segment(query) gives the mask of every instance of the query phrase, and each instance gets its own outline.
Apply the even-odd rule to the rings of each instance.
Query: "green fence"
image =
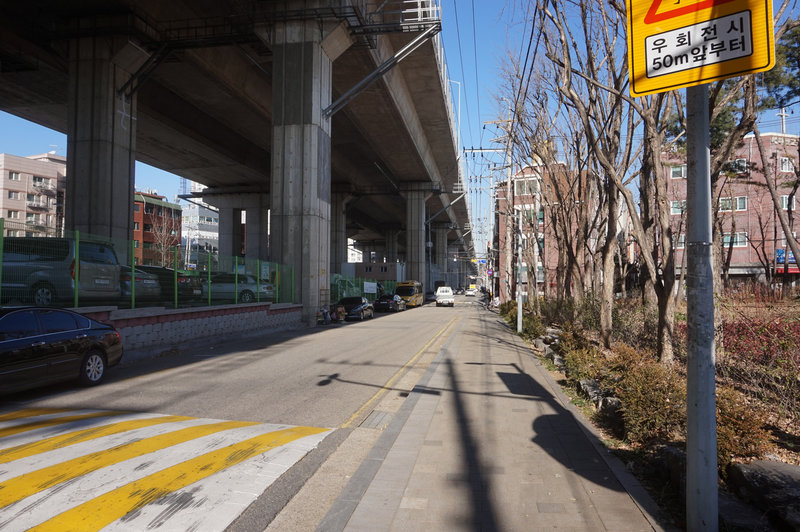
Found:
[[[340,274],[332,274],[330,280],[330,286],[331,302],[334,303],[345,297],[356,296],[362,296],[367,298],[368,300],[373,301],[382,294],[394,294],[396,286],[396,281],[378,281],[374,279],[369,279],[353,277],[347,277]]]
[[[63,232],[0,218],[0,305],[37,305],[69,307],[111,305],[127,308],[154,306],[175,308],[211,305],[262,302],[292,303],[299,300],[293,268],[278,263],[206,253],[190,262],[185,246],[170,245],[176,237],[167,235],[148,243],[117,239],[78,232]]]

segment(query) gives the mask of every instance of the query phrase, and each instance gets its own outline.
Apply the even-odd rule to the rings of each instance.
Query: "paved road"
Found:
[[[14,396],[0,406],[0,530],[151,530],[268,531],[479,530],[659,530],[652,502],[621,464],[616,463],[521,340],[509,332],[497,315],[482,308],[476,298],[458,297],[455,308],[425,307],[365,321],[246,340],[220,338],[225,347],[204,345],[114,371],[109,382],[92,390],[66,386]]]
[[[374,405],[388,398],[401,404],[425,365],[439,349],[443,331],[476,301],[469,297],[454,309],[431,306],[369,320],[255,339],[220,338],[220,344],[199,346],[143,363],[113,369],[106,384],[91,390],[65,385],[4,398],[0,411],[0,529],[25,530],[38,524],[40,530],[93,529],[146,530],[221,530],[235,521],[242,531],[263,528],[335,448],[359,425],[374,423]]]

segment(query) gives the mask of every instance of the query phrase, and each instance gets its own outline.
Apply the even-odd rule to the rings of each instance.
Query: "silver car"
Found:
[[[259,301],[270,301],[274,293],[273,286],[266,282],[258,282],[254,276],[246,274],[220,273],[211,276],[210,285],[207,281],[203,283],[203,289],[202,298],[208,298],[209,291],[213,300],[221,301],[219,300],[241,303],[249,303]]]
[[[78,301],[91,300],[117,301],[121,292],[119,279],[120,267],[113,246],[104,242],[81,240],[78,249],[79,264],[76,269],[76,240],[66,238],[23,237],[6,237],[4,240],[2,294],[4,300],[17,298],[41,306],[48,306],[61,302],[73,302],[76,277],[79,281]]]

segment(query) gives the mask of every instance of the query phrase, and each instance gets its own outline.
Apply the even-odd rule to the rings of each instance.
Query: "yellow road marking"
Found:
[[[384,386],[378,391],[339,428],[350,428],[355,421],[360,418],[364,411],[369,408],[382,397],[405,372],[409,367],[413,366],[416,362],[435,340],[439,338],[456,320],[460,320],[461,318],[454,317],[428,342],[426,343],[414,357],[394,374]]]
[[[128,412],[110,411],[99,412],[54,418],[41,420],[2,429],[0,429],[0,438],[6,437],[17,434],[45,427],[68,423],[70,422],[100,417],[105,417],[114,415],[118,415]]]
[[[67,410],[61,409],[24,409],[0,415],[0,421],[5,421],[14,420],[27,417],[33,417],[43,415],[65,412]]]
[[[94,439],[159,424],[195,419],[190,417],[180,416],[162,416],[151,418],[132,420],[94,427],[44,439],[31,443],[0,450],[0,464],[42,453],[47,452]]]
[[[127,443],[109,449],[96,452],[19,476],[0,483],[0,508],[10,505],[38,492],[113,464],[220,431],[259,424],[254,422],[232,422],[216,423],[185,428],[177,431]]]
[[[168,468],[128,484],[66,511],[29,530],[58,532],[98,530],[134,511],[166,495],[207,477],[219,471],[237,464],[251,457],[303,437],[324,432],[329,429],[309,427],[296,427],[289,429],[269,433],[205,454]]]

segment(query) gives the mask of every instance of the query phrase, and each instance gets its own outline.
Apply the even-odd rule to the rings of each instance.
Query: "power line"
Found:
[[[478,71],[477,48],[477,35],[476,26],[475,7],[474,0],[472,0],[473,44],[473,50],[476,88],[478,119],[481,120],[480,97],[481,94],[480,89]],[[481,127],[480,142],[482,145],[483,137],[483,130]]]
[[[454,16],[456,25],[458,49],[459,53],[459,63],[460,61],[462,79],[465,79],[465,71],[464,67],[459,24],[458,17],[458,11],[456,3],[456,0],[453,0]],[[469,103],[469,98],[466,97],[467,91],[466,84],[464,90],[465,94],[465,104],[467,112],[467,120],[471,138],[472,129],[471,126]]]

